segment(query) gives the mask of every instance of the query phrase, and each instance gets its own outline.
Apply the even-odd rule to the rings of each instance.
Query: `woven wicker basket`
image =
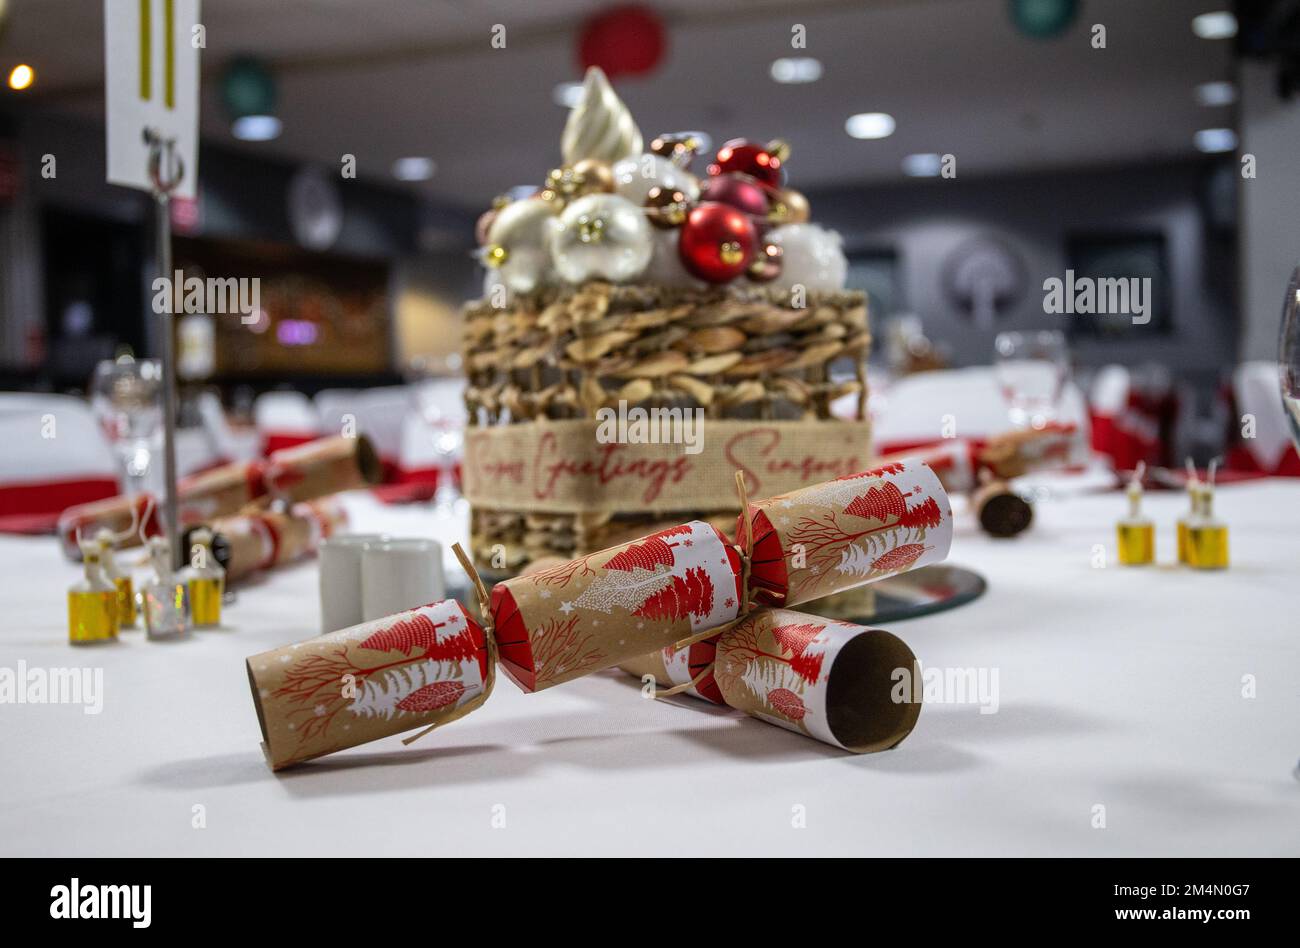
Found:
[[[788,292],[753,286],[697,290],[591,282],[578,287],[557,287],[514,297],[508,308],[498,309],[481,300],[465,309],[466,402],[471,426],[540,424],[544,420],[592,418],[597,410],[624,401],[630,406],[702,408],[706,418],[761,422],[818,420],[834,426],[829,405],[845,395],[856,396],[856,418],[864,420],[867,391],[865,365],[870,344],[865,296],[859,292],[812,294],[795,301]],[[609,510],[593,496],[591,508],[564,513],[475,505],[472,515],[472,542],[478,564],[490,574],[515,573],[538,558],[579,556],[690,518],[706,519],[731,534],[739,506],[648,512],[635,509]],[[833,382],[829,367],[837,361],[852,370]]]

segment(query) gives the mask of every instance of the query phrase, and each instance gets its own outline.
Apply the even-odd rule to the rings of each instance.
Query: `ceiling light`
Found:
[[[1194,140],[1196,148],[1203,153],[1220,153],[1233,151],[1237,145],[1237,135],[1231,128],[1212,128],[1199,130],[1195,133]]]
[[[433,176],[436,170],[436,164],[430,157],[406,157],[395,160],[391,171],[396,179],[406,182],[416,182],[428,180]]]
[[[575,108],[581,100],[583,92],[583,83],[575,81],[557,83],[553,90],[553,99],[556,104],[565,108]]]
[[[905,175],[912,177],[935,177],[940,175],[942,164],[942,156],[936,153],[919,153],[906,156],[902,162],[902,169]]]
[[[1216,11],[1197,15],[1192,21],[1192,29],[1196,36],[1205,39],[1225,39],[1234,37],[1237,32],[1237,21],[1233,13],[1226,11]]]
[[[23,91],[30,87],[33,83],[35,79],[35,72],[31,66],[25,64],[21,64],[14,67],[11,71],[8,77],[8,86],[15,91]]]
[[[770,68],[770,73],[773,80],[783,84],[798,84],[815,82],[821,77],[823,70],[822,64],[818,59],[811,57],[782,57],[773,61]]]
[[[896,125],[895,119],[891,115],[882,112],[857,113],[848,119],[845,124],[846,132],[852,137],[859,139],[882,139],[888,137],[895,131]]]
[[[280,135],[282,128],[282,123],[277,117],[269,115],[247,115],[236,119],[232,125],[232,135],[239,140],[257,142],[273,140]]]
[[[1233,83],[1226,81],[1213,81],[1198,85],[1195,90],[1196,100],[1200,105],[1210,107],[1231,105],[1237,98],[1236,88]]]

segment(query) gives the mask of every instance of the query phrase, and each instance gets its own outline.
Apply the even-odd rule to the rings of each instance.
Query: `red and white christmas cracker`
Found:
[[[689,675],[675,659],[691,650],[666,648],[661,653],[619,666],[637,677],[649,675],[663,688],[686,684],[706,672],[687,692],[716,704],[731,706],[767,722],[851,752],[864,753],[895,747],[912,731],[922,707],[909,693],[900,693],[897,683],[913,675],[915,656],[902,640],[885,631],[789,610],[759,609],[729,626],[708,642],[713,659]]]
[[[704,630],[726,624],[741,613],[740,556],[717,529],[702,521],[695,521],[546,569],[499,583],[492,591],[491,610],[503,671],[526,692],[541,690],[656,650]]]
[[[490,692],[493,675],[486,633],[455,600],[434,603],[249,657],[246,663],[268,762],[276,769],[415,728],[437,726],[459,718],[480,706]]]
[[[738,535],[749,527],[753,540],[749,585],[753,602],[774,606],[794,606],[946,559],[952,540],[952,514],[948,497],[938,477],[924,462],[908,459],[750,504],[738,523]]]
[[[276,452],[264,462],[235,462],[182,479],[178,485],[180,527],[184,528],[238,513],[250,503],[273,497],[295,503],[377,483],[383,477],[380,462],[370,442],[363,435],[352,438],[336,436]],[[58,520],[58,530],[65,554],[73,560],[81,558],[76,538],[78,530],[85,536],[91,536],[102,526],[119,532],[131,523],[132,511],[153,503],[153,515],[146,524],[146,536],[161,532],[156,499],[141,494],[134,497],[121,496],[66,509]],[[126,538],[125,545],[139,543],[139,535]]]

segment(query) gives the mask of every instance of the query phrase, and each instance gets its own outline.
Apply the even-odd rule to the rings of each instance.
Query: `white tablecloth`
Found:
[[[396,737],[273,776],[262,760],[243,657],[313,633],[318,620],[314,564],[291,567],[241,591],[224,629],[161,645],[128,631],[117,645],[76,649],[66,645],[64,588],[79,575],[48,538],[0,538],[5,607],[0,636],[0,667],[103,667],[105,707],[95,716],[76,706],[0,705],[0,855],[468,854],[1038,854],[1135,855],[1300,854],[1300,620],[1300,482],[1273,481],[1223,488],[1217,506],[1231,526],[1233,567],[1221,574],[1092,566],[1095,543],[1113,550],[1113,522],[1124,502],[1117,493],[1044,501],[1033,532],[1015,541],[993,542],[962,521],[951,558],[986,575],[990,591],[969,607],[894,625],[927,666],[998,669],[999,710],[985,715],[974,705],[927,705],[913,734],[894,751],[857,757],[689,697],[647,702],[632,679],[608,671],[537,695],[524,695],[505,679],[484,708],[406,749]],[[435,521],[417,508],[379,508],[366,496],[354,500],[355,528],[427,532]],[[1173,525],[1186,500],[1168,493],[1149,497],[1163,562],[1171,559]],[[1243,697],[1243,677],[1254,676],[1255,697]]]

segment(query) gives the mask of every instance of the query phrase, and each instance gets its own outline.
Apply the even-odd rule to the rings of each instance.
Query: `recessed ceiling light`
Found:
[[[232,135],[239,140],[257,142],[273,140],[280,135],[282,128],[282,122],[277,117],[270,115],[248,115],[236,119],[232,125]]]
[[[1199,84],[1195,90],[1196,100],[1200,105],[1210,107],[1230,105],[1236,101],[1237,93],[1235,85],[1228,81],[1215,81]]]
[[[782,57],[773,61],[770,68],[770,73],[773,80],[783,84],[798,84],[815,82],[821,77],[823,70],[822,64],[818,59],[811,57]]]
[[[557,83],[553,90],[553,100],[559,106],[567,108],[574,108],[581,101],[583,90],[583,83],[575,81]]]
[[[845,125],[846,132],[852,137],[866,140],[886,138],[894,132],[896,127],[895,119],[891,115],[881,112],[858,113],[847,119]]]
[[[396,160],[393,165],[392,170],[394,177],[401,181],[410,182],[424,181],[430,179],[436,171],[436,165],[432,158],[425,157],[404,157]]]
[[[21,64],[14,67],[11,71],[8,77],[8,86],[15,91],[23,91],[30,87],[33,83],[35,79],[35,73],[33,68],[26,64]]]
[[[1194,138],[1195,146],[1200,151],[1206,153],[1220,153],[1233,151],[1237,145],[1237,136],[1234,130],[1227,128],[1212,128],[1196,131]]]
[[[1196,36],[1205,39],[1225,39],[1234,37],[1237,32],[1237,21],[1233,13],[1226,11],[1217,11],[1200,14],[1192,20],[1192,29]]]
[[[905,175],[912,177],[938,177],[942,168],[942,156],[936,153],[919,153],[906,156],[902,162],[902,169]]]

